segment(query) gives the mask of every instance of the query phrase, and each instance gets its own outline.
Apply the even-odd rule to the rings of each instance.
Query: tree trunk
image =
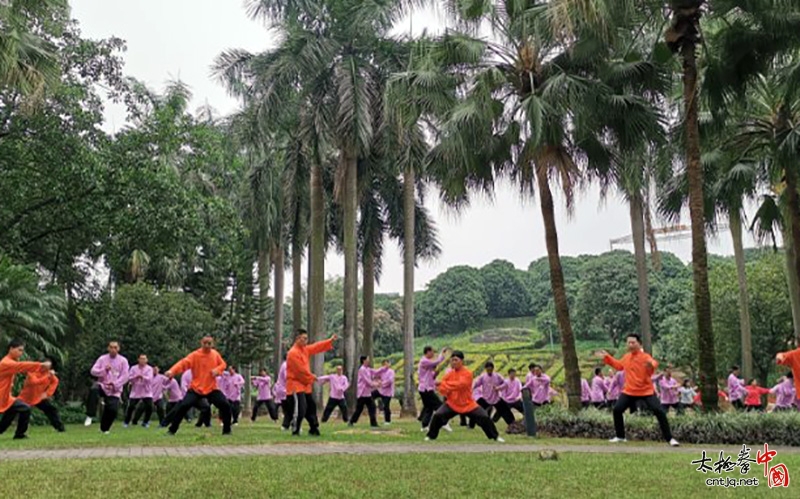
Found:
[[[247,364],[246,366],[242,366],[242,373],[244,380],[244,390],[242,406],[243,416],[251,415],[252,389],[251,378],[252,368],[252,364]]]
[[[275,373],[279,370],[282,358],[283,334],[284,311],[283,307],[284,301],[284,253],[282,247],[276,247],[273,252],[274,272],[274,328],[273,351],[273,367]]]
[[[632,195],[630,202],[630,213],[638,287],[638,298],[640,325],[644,349],[648,353],[652,353],[652,345],[651,322],[649,303],[649,292],[648,275],[646,259],[643,199],[639,191]]]
[[[413,168],[406,168],[404,172],[404,264],[403,320],[404,382],[403,402],[401,410],[402,415],[416,418],[416,388],[413,377],[414,369],[414,290],[415,264],[415,173]]]
[[[375,283],[375,257],[371,254],[365,255],[363,266],[364,271],[363,280],[363,340],[362,353],[372,359],[374,359],[374,305]]]
[[[308,288],[309,296],[307,305],[308,309],[308,323],[311,342],[322,341],[324,334],[324,296],[325,278],[324,274],[325,252],[325,205],[322,172],[322,166],[314,163],[311,170],[310,181],[310,232]],[[312,372],[318,376],[323,374],[324,357],[319,355],[312,358]],[[322,404],[322,391],[320,385],[315,383],[313,393],[318,406]]]
[[[265,249],[258,249],[258,273],[259,309],[261,309],[263,326],[266,337],[268,332],[269,315],[267,303],[270,280],[270,257],[269,252]],[[280,366],[280,362],[276,365],[272,365],[275,373]]]
[[[347,393],[347,398],[349,407],[355,407],[357,365],[356,360],[356,336],[358,303],[357,288],[358,282],[357,278],[358,260],[357,235],[357,156],[351,148],[342,148],[340,152],[340,167],[344,169],[345,177],[345,184],[343,206],[344,255],[345,262],[344,295],[344,363],[345,371],[351,382],[351,386]]]
[[[547,168],[543,165],[538,165],[536,177],[539,191],[539,196],[545,231],[545,235],[550,271],[551,286],[554,298],[556,317],[561,337],[561,344],[567,387],[568,408],[572,412],[577,412],[581,407],[581,377],[573,332],[570,319],[563,273],[559,254],[558,239],[552,193],[550,189]]]
[[[790,232],[794,255],[793,270],[800,282],[800,254],[797,250],[800,246],[800,196],[798,193],[798,182],[797,173],[794,167],[791,166],[784,169],[788,203]]]
[[[302,314],[302,269],[303,247],[299,242],[295,241],[292,247],[292,278],[293,282],[292,295],[293,332],[303,327]]]
[[[732,210],[729,214],[729,223],[732,237],[739,289],[739,308],[743,374],[746,379],[751,379],[753,375],[752,340],[751,337],[751,321],[749,309],[749,301],[743,244],[741,215],[738,210]]]
[[[791,238],[789,235],[789,227],[784,227],[783,240],[785,250],[786,262],[786,271],[790,300],[795,336],[800,342],[800,282],[794,269],[795,253]],[[791,225],[790,220],[787,225]]]
[[[718,412],[718,385],[716,373],[715,347],[712,323],[710,294],[709,290],[704,211],[703,172],[701,157],[698,118],[696,46],[695,35],[690,34],[681,46],[683,73],[683,94],[685,109],[687,178],[689,187],[689,204],[692,234],[692,255],[694,283],[694,299],[697,319],[699,362],[699,372],[703,409],[708,412]]]

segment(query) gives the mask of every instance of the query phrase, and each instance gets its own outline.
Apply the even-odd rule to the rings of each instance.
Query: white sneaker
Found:
[[[427,427],[423,427],[425,428],[421,428],[421,432],[426,432],[426,434],[429,430],[429,428]]]
[[[109,435],[110,433],[110,431],[106,431],[101,433],[104,435]]]
[[[449,423],[443,426],[444,431],[445,430],[452,433],[453,431],[453,430]]]
[[[424,439],[424,441],[431,441],[431,440],[430,438],[426,436]]]
[[[623,443],[627,441],[626,439],[617,437],[615,437],[611,439],[608,441],[611,443]]]
[[[505,443],[505,440],[501,437],[497,437],[496,440],[499,443]]]
[[[390,426],[391,424],[391,422],[384,422],[384,426]]]
[[[681,445],[679,443],[676,439],[672,438],[669,442],[669,445],[673,447],[677,447]]]
[[[92,423],[92,418],[87,416],[84,422],[84,426],[87,427],[89,427]]]
[[[127,428],[130,426],[126,423],[124,423],[123,426],[123,428]]]

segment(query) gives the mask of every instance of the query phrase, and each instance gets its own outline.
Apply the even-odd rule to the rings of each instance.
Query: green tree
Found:
[[[435,336],[460,333],[475,325],[487,315],[484,286],[479,271],[474,268],[466,266],[458,266],[450,268],[429,283],[424,294],[418,299],[417,310],[422,335]]]
[[[502,260],[496,260],[480,269],[481,278],[484,286],[488,315],[495,318],[521,317],[531,315],[531,305],[530,296],[524,282],[524,274],[518,270],[509,262]]]

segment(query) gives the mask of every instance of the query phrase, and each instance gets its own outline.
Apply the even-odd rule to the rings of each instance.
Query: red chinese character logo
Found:
[[[790,482],[788,470],[784,464],[779,464],[769,469],[769,479],[768,484],[770,488],[779,487],[788,487]]]
[[[769,462],[777,455],[777,451],[769,451],[767,442],[764,445],[764,452],[762,455],[761,451],[757,451],[757,464],[764,464],[764,476],[767,477],[769,468]]]

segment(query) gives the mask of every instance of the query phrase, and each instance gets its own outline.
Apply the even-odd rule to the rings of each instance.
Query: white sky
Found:
[[[273,37],[261,23],[248,19],[242,0],[71,0],[72,16],[79,20],[84,37],[95,38],[117,36],[127,41],[125,73],[160,91],[168,80],[180,79],[192,88],[194,108],[208,103],[220,115],[236,110],[237,104],[210,76],[210,66],[217,55],[227,48],[241,48],[253,51],[262,51],[272,47]],[[512,186],[504,185],[498,189],[494,200],[476,199],[472,207],[457,217],[440,206],[432,189],[426,201],[437,222],[442,253],[438,261],[420,264],[416,276],[416,289],[423,289],[428,281],[451,266],[463,264],[481,266],[495,259],[505,259],[524,269],[531,261],[546,255],[543,227],[537,201],[522,202]],[[579,196],[572,218],[568,217],[562,203],[558,204],[559,241],[562,255],[596,254],[609,250],[609,240],[630,234],[628,208],[616,197],[602,203],[596,188]],[[378,287],[378,292],[403,292],[402,258],[397,247],[390,243],[385,256],[383,277]],[[433,13],[420,13],[402,25],[412,27],[415,34],[426,28],[433,32],[443,28],[442,17]],[[690,241],[685,240],[660,243],[660,250],[674,252],[686,262],[691,258]],[[124,108],[108,105],[106,127],[110,132],[121,128],[125,119]],[[726,232],[709,240],[709,251],[722,254],[732,254],[730,235]],[[326,259],[326,275],[343,275],[343,257],[332,253]],[[745,246],[754,246],[753,239],[746,235]]]

